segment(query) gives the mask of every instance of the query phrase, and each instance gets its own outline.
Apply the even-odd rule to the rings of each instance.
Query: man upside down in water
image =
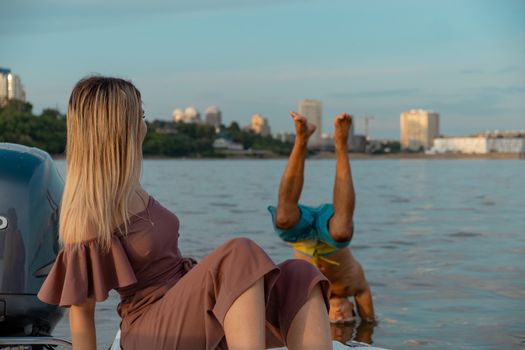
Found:
[[[354,231],[353,214],[355,207],[355,196],[347,147],[348,135],[352,122],[352,117],[345,113],[338,115],[334,121],[335,135],[336,170],[332,204],[324,204],[318,207],[310,207],[299,204],[304,178],[304,167],[309,137],[316,131],[316,126],[308,122],[304,116],[291,112],[296,127],[296,136],[294,145],[280,183],[277,207],[270,206],[274,227],[279,236],[293,247],[295,257],[308,261],[317,266],[330,281],[332,285],[330,300],[330,322],[342,323],[354,320],[354,306],[348,298],[353,296],[356,306],[357,312],[362,321],[371,322],[375,321],[371,290],[367,282],[361,265],[352,255],[349,246]]]

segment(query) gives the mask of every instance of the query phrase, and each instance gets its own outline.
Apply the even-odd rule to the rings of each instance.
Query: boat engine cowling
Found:
[[[46,335],[50,333],[62,316],[64,309],[40,302],[36,295],[52,266],[59,250],[58,237],[58,229],[59,207],[63,190],[63,180],[49,154],[39,149],[8,143],[0,143],[0,336]]]

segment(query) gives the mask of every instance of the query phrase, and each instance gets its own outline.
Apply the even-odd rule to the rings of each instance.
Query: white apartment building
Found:
[[[321,148],[323,142],[322,137],[322,106],[321,101],[313,99],[305,99],[300,101],[298,107],[299,113],[307,118],[309,122],[315,124],[317,128],[313,135],[310,138],[308,145],[309,148]]]
[[[188,107],[184,109],[178,108],[173,111],[172,116],[174,122],[195,123],[200,123],[200,115],[196,108],[192,107]]]
[[[19,76],[10,72],[12,71],[9,69],[0,68],[0,100],[6,100],[15,99],[25,101],[26,97],[25,91],[22,84]]]
[[[268,120],[261,115],[259,114],[254,114],[251,119],[251,123],[249,128],[257,134],[259,134],[263,136],[267,136],[271,134],[271,129]]]
[[[420,109],[403,112],[401,113],[400,118],[401,144],[401,148],[404,150],[418,151],[419,150],[428,150],[432,147],[434,138],[439,136],[439,113]]]
[[[433,147],[428,153],[452,153],[475,154],[500,153],[516,153],[521,154],[525,153],[525,138],[512,137],[502,138],[496,138],[484,136],[476,136],[472,137],[449,137],[435,138]]]
[[[206,125],[209,125],[215,127],[215,129],[219,129],[222,122],[222,114],[219,108],[214,106],[213,106],[206,108],[204,121]]]

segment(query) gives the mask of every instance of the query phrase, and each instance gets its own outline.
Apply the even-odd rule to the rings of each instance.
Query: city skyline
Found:
[[[393,138],[378,138],[368,137],[368,125],[373,116],[365,115],[361,117],[364,123],[363,133],[354,135],[356,126],[356,118],[352,115],[353,121],[351,128],[349,142],[350,148],[353,148],[352,138],[358,136],[373,140],[383,141],[388,140],[393,141],[397,140],[401,142],[402,148],[414,151],[420,147],[408,147],[410,141],[424,142],[426,146],[421,146],[426,150],[431,148],[431,140],[435,138],[463,138],[478,137],[482,134],[487,135],[505,133],[522,134],[525,130],[518,129],[505,131],[497,129],[471,132],[467,135],[444,135],[439,132],[439,113],[422,109],[413,109],[409,111],[401,112],[400,135],[399,139]],[[210,106],[206,108],[203,120],[199,110],[193,106],[183,108],[176,107],[172,113],[171,120],[175,122],[204,124],[214,126],[217,132],[222,124],[222,120],[222,111],[216,106]],[[0,89],[0,98],[21,100],[26,103],[24,90],[19,76],[12,74],[11,69],[0,68],[0,78],[2,85]],[[231,120],[231,123],[236,123],[244,128],[266,136],[270,135],[277,139],[281,139],[286,135],[294,135],[294,132],[271,132],[269,120],[258,113],[254,113],[251,118],[248,125],[242,125],[236,120]],[[316,125],[322,125],[322,101],[307,98],[299,101],[297,111],[308,119],[312,123]],[[429,122],[419,121],[419,115],[411,122],[403,120],[413,114],[435,115],[437,127],[433,127],[431,132],[432,136],[421,136],[422,130],[420,123],[426,124]],[[312,148],[324,147],[327,140],[332,140],[333,134],[329,132],[324,132],[318,127],[310,139],[316,141]],[[151,121],[168,121],[165,119],[156,119]],[[8,80],[13,80],[12,86],[8,84]],[[415,128],[406,126],[418,124]]]
[[[234,121],[247,126],[253,113],[259,113],[268,118],[274,132],[290,132],[293,128],[288,112],[295,109],[299,100],[309,98],[323,101],[323,129],[330,133],[335,115],[344,111],[354,114],[357,134],[364,134],[363,117],[371,114],[370,136],[374,138],[399,138],[399,112],[419,108],[438,111],[442,119],[442,135],[465,135],[486,130],[525,129],[525,3],[511,0],[505,2],[471,1],[432,4],[406,0],[395,3],[377,0],[365,3],[350,1],[272,1],[264,2],[228,0],[220,3],[209,1],[167,3],[155,0],[146,4],[136,1],[106,3],[101,1],[71,3],[61,0],[45,3],[29,0],[22,3],[8,0],[0,14],[0,66],[9,68],[21,77],[27,96],[37,112],[46,107],[57,107],[64,113],[71,89],[78,79],[92,73],[114,75],[132,80],[142,92],[148,119],[170,120],[174,106],[193,106],[202,111],[213,105],[221,108],[224,125]]]

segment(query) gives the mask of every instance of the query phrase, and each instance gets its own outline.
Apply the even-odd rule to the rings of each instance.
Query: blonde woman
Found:
[[[61,208],[60,237],[63,245],[52,269],[38,295],[43,302],[69,307],[71,337],[75,349],[96,349],[96,337],[94,317],[95,303],[106,299],[110,289],[116,289],[122,298],[117,310],[121,317],[122,349],[261,349],[286,345],[291,349],[332,349],[327,311],[329,282],[311,265],[301,260],[290,260],[278,265],[274,264],[259,246],[246,238],[237,238],[226,242],[198,263],[189,258],[183,258],[178,248],[179,219],[147,193],[141,185],[142,145],[146,132],[140,93],[130,82],[121,79],[104,77],[89,77],[78,82],[71,93],[67,115],[67,176]]]

